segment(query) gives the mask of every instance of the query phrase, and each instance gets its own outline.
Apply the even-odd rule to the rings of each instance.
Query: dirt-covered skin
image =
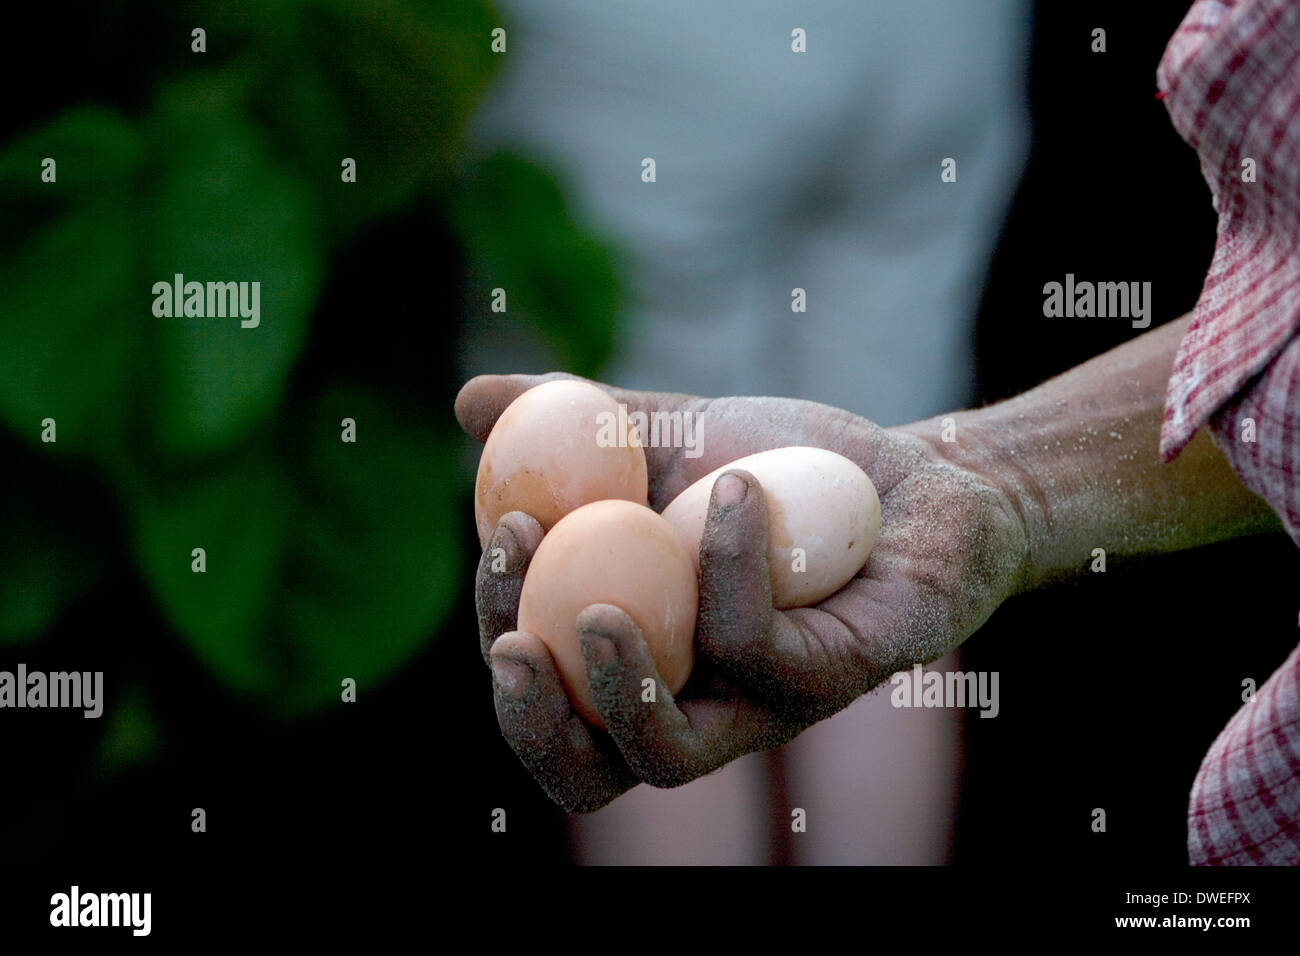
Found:
[[[695,670],[676,700],[665,691],[635,624],[617,608],[603,604],[586,609],[578,624],[595,701],[609,732],[594,731],[572,711],[548,651],[536,636],[513,630],[523,576],[543,533],[536,521],[518,512],[504,516],[479,566],[476,593],[482,651],[493,670],[497,713],[504,736],[555,802],[573,813],[597,809],[642,780],[660,788],[681,785],[749,752],[781,745],[812,724],[832,715],[900,669],[935,660],[973,633],[1002,601],[1024,584],[1028,551],[1024,521],[1002,487],[944,459],[924,438],[899,430],[887,430],[839,409],[804,401],[770,398],[700,398],[609,389],[631,411],[691,411],[703,425],[703,454],[689,459],[680,448],[647,448],[651,504],[658,512],[697,478],[744,455],[779,447],[806,445],[830,449],[858,463],[878,487],[882,511],[880,536],[866,566],[844,589],[815,607],[778,612],[771,608],[766,540],[766,502],[759,483],[746,472],[728,472],[715,485],[700,555],[701,584]],[[482,441],[500,413],[522,390],[556,376],[484,376],[467,383],[456,402],[457,415],[467,432]],[[653,675],[659,686],[656,703],[642,703],[642,680]],[[496,547],[505,550],[504,572],[491,571]]]
[[[702,546],[696,668],[676,701],[661,690],[655,703],[641,703],[641,679],[655,672],[634,623],[616,607],[588,607],[578,623],[589,676],[608,734],[594,732],[573,714],[547,651],[536,637],[513,630],[523,573],[542,536],[536,521],[516,512],[503,517],[491,546],[506,550],[508,571],[494,575],[486,556],[478,574],[477,597],[483,652],[493,669],[498,717],[505,737],[555,801],[572,812],[597,809],[640,780],[659,787],[680,785],[750,751],[778,746],[912,663],[933,661],[971,635],[1009,595],[1085,570],[1101,548],[1111,560],[1190,548],[1231,537],[1279,530],[1278,516],[1242,485],[1208,435],[1201,430],[1173,462],[1161,463],[1158,450],[1166,384],[1187,317],[1150,331],[1009,401],[887,430],[839,409],[808,402],[773,398],[701,398],[606,389],[632,411],[696,414],[704,454],[691,459],[680,449],[647,447],[651,505],[660,511],[691,482],[747,454],[796,444],[830,449],[853,460],[873,479],[881,499],[881,533],[866,566],[848,585],[815,607],[776,612],[770,603],[765,495],[751,474],[727,472],[714,485]],[[466,432],[483,441],[500,412],[523,390],[551,377],[484,376],[467,383],[456,400],[456,413]]]

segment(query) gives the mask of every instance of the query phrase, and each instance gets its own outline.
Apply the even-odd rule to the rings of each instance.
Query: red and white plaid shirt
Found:
[[[1167,395],[1160,450],[1165,462],[1176,456],[1199,427],[1208,423],[1215,442],[1246,485],[1273,506],[1294,541],[1300,545],[1300,3],[1295,0],[1197,0],[1169,43],[1158,68],[1157,81],[1175,128],[1197,152],[1219,216],[1216,250],[1195,313],[1177,353]],[[1300,864],[1300,651],[1298,647],[1230,722],[1212,745],[1193,784],[1189,807],[1189,853],[1192,864]]]

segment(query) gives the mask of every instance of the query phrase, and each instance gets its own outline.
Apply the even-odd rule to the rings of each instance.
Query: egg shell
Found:
[[[561,519],[542,540],[526,573],[518,608],[518,629],[536,635],[548,646],[577,713],[592,726],[605,727],[593,703],[575,627],[579,613],[590,604],[612,604],[624,610],[640,628],[659,673],[671,694],[683,688],[694,662],[694,635],[698,601],[696,568],[670,525],[658,514],[646,507],[615,499],[584,505]]]
[[[719,476],[734,467],[750,472],[763,488],[769,513],[769,563],[774,607],[781,609],[814,605],[839,590],[865,565],[880,530],[880,503],[874,484],[858,465],[837,453],[818,448],[795,446],[748,455],[716,470],[690,485],[662,512],[698,566],[699,550],[713,486]],[[794,548],[804,549],[803,571],[795,570]]]
[[[581,381],[559,380],[533,387],[516,398],[502,413],[486,441],[479,464],[475,492],[475,519],[481,546],[486,547],[501,517],[511,511],[522,511],[537,519],[547,532],[565,515],[584,504],[604,499],[621,499],[644,505],[647,501],[648,481],[646,458],[635,429],[619,411],[619,404],[603,390]]]

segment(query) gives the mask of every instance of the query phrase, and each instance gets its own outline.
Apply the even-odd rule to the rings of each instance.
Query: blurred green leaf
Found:
[[[319,221],[316,199],[304,183],[274,164],[257,130],[217,96],[205,102],[171,95],[160,104],[156,136],[165,153],[158,171],[160,181],[150,216],[147,289],[182,273],[185,282],[260,282],[260,325],[244,329],[239,316],[154,318],[151,299],[141,318],[155,325],[160,392],[156,395],[159,435],[164,449],[187,454],[207,453],[227,447],[246,435],[277,406],[294,361],[305,340],[308,318],[323,277],[324,255],[318,235]]]
[[[448,437],[398,419],[384,404],[359,390],[335,390],[308,415],[293,417],[305,439],[260,460],[252,456],[221,472],[195,478],[187,489],[166,497],[151,496],[140,513],[138,540],[141,565],[176,627],[225,684],[282,714],[298,714],[340,699],[342,679],[354,678],[363,693],[417,651],[435,632],[461,586],[457,525],[463,491]],[[191,572],[191,548],[207,547],[207,573]],[[357,443],[341,442],[342,418],[356,419]]]
[[[71,451],[90,453],[130,523],[135,560],[175,629],[226,688],[280,714],[300,714],[338,701],[343,677],[356,679],[364,695],[433,637],[463,589],[459,543],[464,495],[453,426],[405,420],[379,395],[339,388],[308,408],[285,402],[331,256],[363,221],[406,211],[414,201],[455,202],[456,221],[480,274],[509,289],[510,311],[538,324],[572,369],[594,375],[611,350],[619,294],[612,254],[571,219],[555,181],[538,166],[509,154],[492,157],[462,183],[456,172],[470,113],[500,59],[488,47],[497,18],[483,2],[276,0],[252,6],[219,2],[208,19],[209,55],[195,60],[180,43],[131,88],[158,90],[152,109],[138,122],[98,108],[72,109],[0,152],[0,181],[12,227],[0,242],[0,418],[28,442],[41,463]],[[0,581],[0,640],[28,640],[52,624],[64,604],[121,552],[111,524],[87,532],[92,518],[31,506],[5,528]],[[239,317],[154,317],[152,287],[177,275],[196,282],[259,282],[260,326],[242,329]],[[154,747],[152,721],[144,706],[124,710],[104,744],[109,759],[136,760]],[[49,155],[59,163],[57,184],[40,182],[40,160]],[[56,418],[59,444],[39,444],[40,422]],[[338,440],[343,417],[357,419],[357,444]],[[358,183],[340,182],[342,158],[357,159]],[[206,573],[190,570],[195,547],[205,548]],[[70,488],[86,478],[70,471]]]
[[[129,189],[142,156],[142,143],[133,123],[114,112],[96,107],[77,107],[62,113],[45,126],[8,143],[0,157],[0,192],[8,203],[36,203],[42,206],[97,199],[106,194],[124,195]],[[55,160],[55,183],[42,181],[42,162],[47,157]]]
[[[34,508],[31,498],[11,488],[14,496],[7,502],[0,534],[0,643],[30,643],[53,624],[68,601],[89,589],[101,570],[101,559],[91,548],[44,507]]]
[[[397,419],[388,407],[357,390],[336,390],[323,401],[311,421],[312,440],[303,455],[302,496],[295,522],[294,561],[288,566],[283,598],[283,633],[290,639],[302,685],[303,702],[320,694],[338,700],[342,678],[353,677],[363,692],[425,644],[453,606],[463,584],[458,532],[463,494],[453,435]],[[341,442],[341,422],[346,416],[356,420],[357,443]]]
[[[185,480],[169,480],[164,487],[142,491],[134,509],[136,549],[141,567],[166,612],[184,636],[225,682],[253,695],[268,696],[276,690],[276,677],[264,657],[264,635],[272,596],[287,543],[289,513],[285,506],[294,493],[271,455],[261,448],[247,449]],[[203,548],[204,572],[193,571],[195,548]]]
[[[127,402],[126,389],[137,339],[136,325],[148,317],[148,300],[137,282],[136,219],[129,212],[100,203],[58,217],[33,239],[0,260],[0,414],[18,435],[39,443],[42,419],[55,418],[59,444],[48,449],[98,447],[113,440],[121,428]],[[133,316],[123,305],[134,300],[142,314]]]
[[[155,755],[160,746],[160,734],[156,717],[142,690],[133,686],[107,709],[108,726],[100,743],[99,758],[110,771],[119,771],[146,760]]]
[[[253,99],[253,113],[267,124],[279,153],[331,202],[328,228],[341,236],[369,217],[398,211],[418,188],[446,181],[459,156],[464,130],[471,112],[500,58],[490,53],[491,29],[499,24],[483,2],[409,0],[376,0],[361,5],[350,0],[317,0],[306,5],[294,25],[280,34],[280,43],[264,54],[266,73]],[[341,161],[346,157],[357,161],[357,183],[343,184]]]
[[[473,172],[453,201],[453,218],[474,262],[475,269],[488,288],[501,287],[507,291],[509,313],[536,323],[567,368],[584,376],[595,376],[612,352],[621,291],[613,252],[572,220],[558,184],[543,168],[510,152],[498,152],[485,159]],[[488,308],[486,290],[478,298]]]

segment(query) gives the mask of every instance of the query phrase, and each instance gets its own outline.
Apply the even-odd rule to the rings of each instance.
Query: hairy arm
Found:
[[[1087,568],[1094,548],[1103,548],[1108,557],[1176,551],[1242,535],[1277,530],[1281,523],[1265,503],[1242,484],[1203,428],[1173,462],[1161,463],[1158,452],[1166,385],[1188,316],[1132,340],[1008,401],[912,424],[901,428],[926,440],[935,455],[981,475],[1004,490],[1024,522],[1029,551],[1020,584],[1024,590]],[[943,442],[943,424],[948,417],[955,421],[955,441]]]

